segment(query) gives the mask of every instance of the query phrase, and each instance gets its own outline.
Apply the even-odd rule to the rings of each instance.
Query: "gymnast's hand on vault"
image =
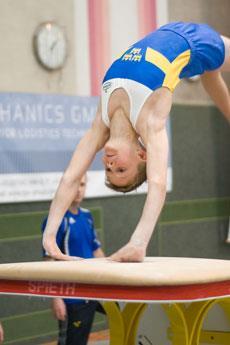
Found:
[[[130,242],[127,244],[119,250],[110,256],[110,259],[115,261],[122,262],[141,262],[143,261],[146,254],[146,249],[144,246],[136,245]]]
[[[69,260],[69,261],[73,260],[80,259],[80,258],[67,255],[63,254],[59,248],[58,247],[55,240],[54,241],[51,235],[47,236],[44,232],[43,239],[43,246],[45,250],[47,256],[51,257],[52,259],[59,260],[65,260],[65,261]]]

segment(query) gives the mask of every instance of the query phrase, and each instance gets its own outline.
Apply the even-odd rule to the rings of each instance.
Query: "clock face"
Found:
[[[47,22],[40,25],[36,32],[34,41],[35,45],[35,49],[36,55],[38,59],[42,66],[48,69],[53,70],[60,69],[64,65],[66,58],[67,44],[65,35],[61,27],[56,24],[51,22]]]

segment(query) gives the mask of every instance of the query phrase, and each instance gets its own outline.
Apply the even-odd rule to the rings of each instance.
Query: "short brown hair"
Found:
[[[147,180],[146,167],[146,162],[140,162],[137,168],[137,174],[135,175],[135,179],[129,184],[125,186],[119,186],[115,185],[112,183],[107,179],[105,183],[105,185],[109,188],[118,192],[121,192],[126,193],[132,191],[136,189],[143,183]]]

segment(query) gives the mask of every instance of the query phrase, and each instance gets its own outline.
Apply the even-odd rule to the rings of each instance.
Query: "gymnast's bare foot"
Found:
[[[146,249],[144,246],[136,245],[132,243],[129,242],[128,244],[123,247],[115,253],[110,256],[110,259],[115,261],[122,262],[141,262],[143,261],[146,254]]]

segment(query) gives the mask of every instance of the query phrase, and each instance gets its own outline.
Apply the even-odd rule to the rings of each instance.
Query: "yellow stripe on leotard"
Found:
[[[165,73],[165,77],[162,86],[168,88],[172,91],[173,91],[180,80],[179,75],[182,70],[188,63],[190,59],[191,53],[190,48],[179,55],[171,62],[162,54],[159,52],[153,49],[148,47],[146,51],[145,58],[146,61],[151,63],[158,67],[160,69]]]

